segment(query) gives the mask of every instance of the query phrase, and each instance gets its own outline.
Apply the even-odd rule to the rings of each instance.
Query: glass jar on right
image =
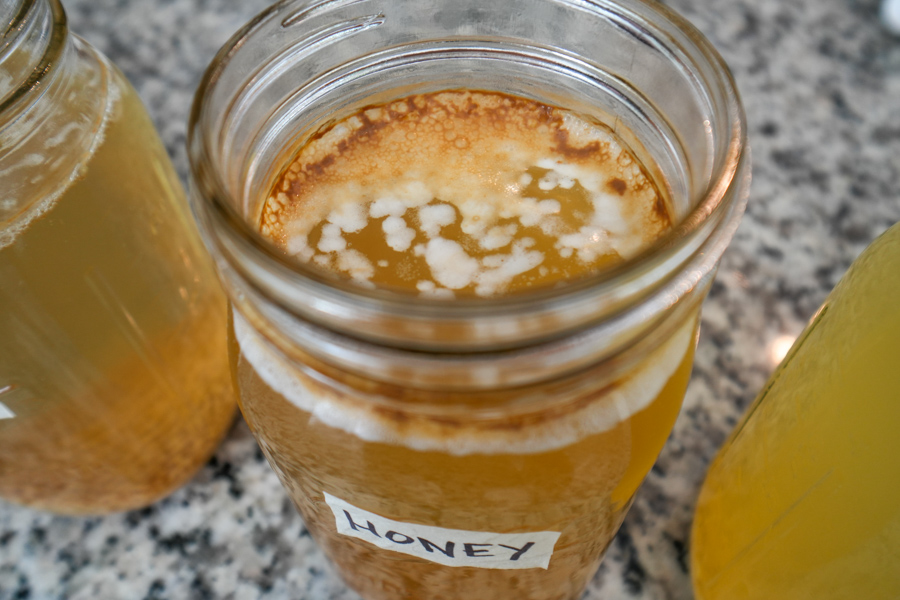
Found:
[[[697,600],[832,600],[854,598],[881,600],[900,598],[900,441],[897,430],[900,425],[900,309],[900,223],[878,238],[856,261],[809,324],[712,464],[700,495],[692,535],[692,575]]]

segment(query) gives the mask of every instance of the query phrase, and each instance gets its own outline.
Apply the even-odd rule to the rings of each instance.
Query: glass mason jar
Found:
[[[209,457],[235,416],[234,391],[228,371],[225,329],[226,303],[191,218],[185,197],[167,155],[137,95],[118,70],[86,42],[69,33],[63,8],[57,0],[23,0],[2,3],[0,20],[4,28],[0,49],[0,176],[0,340],[0,498],[62,513],[92,514],[146,506],[185,482]]]
[[[689,380],[701,301],[744,209],[750,174],[744,119],[733,81],[719,56],[693,27],[657,3],[557,0],[486,3],[479,0],[363,0],[352,2],[296,0],[277,3],[236,34],[213,61],[197,94],[189,128],[194,210],[232,302],[230,349],[243,415],[314,536],[346,581],[366,598],[577,598],[583,591],[673,425]],[[652,246],[614,268],[561,285],[490,298],[429,298],[366,287],[287,257],[260,233],[262,206],[299,143],[360,108],[415,94],[464,88],[506,93],[569,109],[606,125],[636,149],[671,205],[675,226]]]
[[[900,485],[896,482],[900,464],[900,418],[898,353],[900,349],[900,311],[896,310],[900,287],[900,224],[895,224],[863,251],[824,302],[733,431],[710,466],[697,503],[691,538],[691,571],[697,600],[839,600],[849,598],[885,600],[900,598],[900,526]]]

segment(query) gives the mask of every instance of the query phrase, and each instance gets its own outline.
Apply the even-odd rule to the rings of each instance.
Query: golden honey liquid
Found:
[[[851,598],[884,600],[900,598],[900,401],[897,394],[900,389],[900,309],[900,227],[894,226],[856,261],[797,342],[711,466],[698,503],[692,538],[692,575],[698,600],[842,600]]]
[[[96,513],[127,509],[149,504],[185,482],[209,457],[233,418],[234,404],[227,362],[224,300],[192,226],[180,187],[151,123],[135,93],[114,69],[110,71],[110,99],[100,143],[84,161],[82,172],[57,198],[46,199],[43,214],[29,220],[8,222],[0,232],[0,484],[1,498],[63,513]]]
[[[339,567],[347,582],[367,598],[568,599],[579,597],[675,422],[690,372],[696,323],[692,319],[631,371],[612,383],[590,370],[546,384],[481,393],[447,393],[395,387],[351,376],[305,355],[302,369],[287,363],[237,314],[232,325],[231,359],[237,376],[243,413],[319,544]],[[453,91],[406,98],[364,110],[334,125],[300,148],[275,185],[262,215],[261,230],[291,256],[370,286],[427,296],[494,296],[571,281],[630,257],[671,226],[661,196],[631,152],[606,129],[564,111],[521,98],[484,92]],[[505,570],[447,566],[387,550],[338,534],[324,492],[395,521],[471,531],[561,533],[547,569]],[[414,405],[501,407],[530,402],[537,408],[487,423],[459,410],[453,417],[423,417]]]

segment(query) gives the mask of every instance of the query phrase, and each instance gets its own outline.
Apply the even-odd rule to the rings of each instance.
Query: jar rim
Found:
[[[368,306],[380,314],[451,322],[474,319],[483,321],[525,311],[532,317],[559,308],[560,303],[582,304],[599,295],[612,294],[624,284],[668,264],[672,272],[699,253],[712,250],[716,257],[704,268],[711,269],[733,234],[746,200],[746,190],[741,175],[749,160],[745,116],[734,80],[723,59],[702,34],[682,17],[665,7],[640,3],[683,34],[713,73],[715,80],[704,85],[719,85],[725,102],[725,119],[729,125],[723,158],[713,165],[713,171],[705,188],[686,216],[666,233],[635,256],[615,266],[556,287],[538,288],[490,298],[469,297],[449,299],[427,298],[360,286],[350,280],[286,257],[239,213],[212,158],[214,154],[205,130],[211,129],[210,98],[230,60],[258,30],[272,19],[280,19],[289,11],[313,12],[331,0],[283,0],[259,14],[233,36],[220,50],[205,73],[196,93],[189,121],[187,142],[193,185],[192,202],[201,219],[208,218],[227,231],[228,240],[206,239],[231,257],[237,248],[253,257],[249,262],[229,261],[240,276],[254,283],[263,297],[296,314],[297,304],[292,298],[269,293],[265,278],[259,279],[257,267],[262,266],[270,270],[275,278],[310,289],[319,297],[339,305]],[[596,0],[587,4],[573,0],[553,0],[558,3],[597,11],[613,9],[627,10],[623,3],[607,0]],[[612,304],[607,316],[617,313],[622,307],[621,302]],[[344,329],[345,335],[366,337],[365,333]],[[326,316],[325,327],[335,324]],[[585,320],[596,321],[599,316],[595,314]],[[669,42],[679,44],[670,35]]]
[[[46,88],[46,81],[53,73],[65,48],[68,32],[67,16],[60,0],[20,0],[14,15],[7,24],[0,40],[0,64],[5,63],[15,52],[23,50],[19,47],[22,43],[33,42],[38,43],[38,51],[25,66],[18,82],[14,83],[12,89],[0,98],[0,126],[11,121],[35,101]],[[49,26],[40,22],[42,8],[49,9],[47,16]]]

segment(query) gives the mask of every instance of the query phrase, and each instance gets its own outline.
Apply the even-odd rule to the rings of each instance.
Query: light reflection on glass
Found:
[[[787,354],[796,339],[797,336],[791,335],[780,335],[771,342],[768,349],[768,355],[773,367],[777,366]]]

